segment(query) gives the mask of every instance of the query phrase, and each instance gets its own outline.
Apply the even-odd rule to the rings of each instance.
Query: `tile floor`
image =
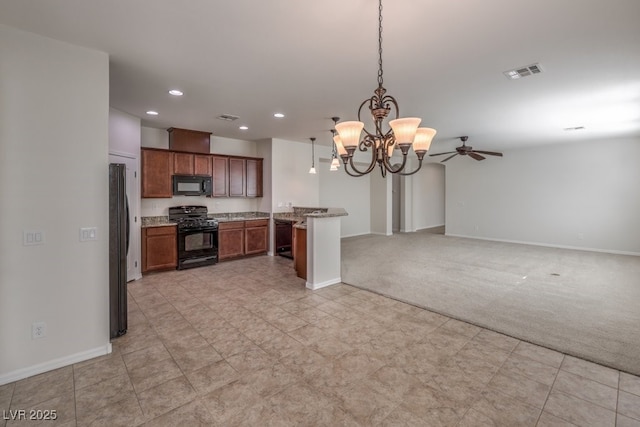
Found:
[[[0,387],[0,410],[6,419],[15,409],[57,410],[57,420],[40,425],[173,426],[184,425],[259,426],[393,426],[640,426],[640,378],[537,346],[342,284],[315,291],[306,290],[303,281],[295,277],[290,260],[264,256],[197,269],[153,274],[129,285],[129,333],[113,341],[114,353]],[[0,427],[27,424],[23,421],[0,419]]]

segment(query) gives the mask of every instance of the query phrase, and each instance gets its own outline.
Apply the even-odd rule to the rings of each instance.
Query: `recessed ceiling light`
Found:
[[[239,126],[239,129],[242,130],[247,130],[249,129],[248,126],[242,125],[244,126]]]
[[[173,90],[169,90],[169,94],[173,95],[174,96],[182,96],[183,94],[183,92],[179,90],[175,89],[171,89]]]
[[[156,116],[159,114],[157,111],[150,110],[146,112],[146,114]]]
[[[277,118],[283,118],[286,116],[282,113],[274,113],[274,117]]]

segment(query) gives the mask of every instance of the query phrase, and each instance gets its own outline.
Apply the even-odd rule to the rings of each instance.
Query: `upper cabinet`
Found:
[[[228,156],[216,154],[199,154],[152,148],[141,148],[142,198],[173,198],[172,183],[172,175],[196,175],[211,176],[213,185],[213,197],[263,197],[263,159],[259,158]]]
[[[213,192],[213,197],[227,197],[229,194],[229,172],[228,170],[229,158],[225,156],[220,156],[214,155],[212,158],[212,170]]]
[[[263,159],[257,158],[259,159],[246,159],[246,197],[263,197]]]
[[[246,178],[246,160],[242,158],[229,158],[229,197],[242,197],[246,196],[246,190],[245,186]]]
[[[169,138],[169,149],[175,151],[180,151],[194,153],[210,154],[210,132],[204,132],[200,131],[176,128],[168,128]]]
[[[194,154],[191,153],[175,152],[173,158],[173,175],[197,175],[212,176],[212,159],[210,155]]]
[[[141,149],[141,163],[142,177],[141,182],[143,198],[168,198],[172,197],[172,184],[171,180],[173,161],[173,153],[167,150],[149,149]]]

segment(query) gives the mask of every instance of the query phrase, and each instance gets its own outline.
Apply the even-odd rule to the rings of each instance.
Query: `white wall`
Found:
[[[0,25],[0,212],[0,384],[109,352],[108,258],[108,143],[109,93],[108,56],[104,53],[81,48]],[[23,229],[43,232],[44,244],[32,246],[23,246]],[[80,227],[97,227],[97,241],[79,243]],[[47,337],[31,340],[32,322],[47,322]]]
[[[128,114],[113,108],[109,108],[109,153],[138,159],[140,157],[141,135],[141,122],[140,118]]]
[[[311,164],[311,143],[305,143],[276,139],[272,139],[272,194],[273,212],[287,212],[292,210],[285,205],[290,202],[293,206],[306,207],[320,207],[319,194],[319,174],[308,174]],[[315,164],[318,168],[318,152],[316,152]]]
[[[411,191],[412,203],[411,207],[412,211],[413,228],[412,231],[445,225],[445,166],[439,163],[424,163],[421,169],[414,175],[406,178],[412,179],[412,186]]]
[[[384,179],[377,166],[370,174],[370,210],[371,232],[373,234],[392,235],[392,207],[392,178],[389,173]],[[359,177],[354,179],[361,179],[364,177]]]
[[[343,208],[347,211],[348,216],[341,217],[341,237],[355,236],[370,233],[371,228],[370,207],[371,202],[370,187],[370,175],[356,178],[347,175],[342,164],[337,171],[329,171],[331,150],[328,148],[320,154],[327,157],[321,160],[317,169],[320,176],[319,199],[319,205],[323,207],[332,207]]]
[[[186,196],[176,196],[172,198],[156,198],[150,199],[146,198],[141,200],[140,216],[168,216],[168,208],[172,206],[195,204],[207,206],[209,213],[244,212],[257,211],[262,202],[259,198],[214,198]],[[255,142],[219,137],[211,135],[211,152],[218,154],[259,157]],[[141,147],[169,149],[168,132],[164,129],[141,127]]]
[[[492,158],[479,162],[466,158],[454,158],[446,165],[446,234],[612,252],[640,254],[640,168],[637,163],[640,158],[640,139],[619,139],[615,140],[583,142],[506,151],[503,158]]]

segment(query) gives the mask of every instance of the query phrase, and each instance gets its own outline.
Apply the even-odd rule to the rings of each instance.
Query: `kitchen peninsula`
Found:
[[[294,229],[304,230],[304,237],[306,248],[306,265],[301,266],[296,262],[296,269],[304,268],[304,273],[301,277],[306,278],[306,288],[314,290],[341,282],[340,217],[349,215],[343,208],[312,208],[294,207],[292,213],[273,213],[274,220],[290,220],[293,224]],[[294,248],[294,255],[298,251]]]

